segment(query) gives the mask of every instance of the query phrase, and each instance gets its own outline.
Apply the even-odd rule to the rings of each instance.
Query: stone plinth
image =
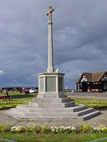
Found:
[[[39,93],[38,97],[40,98],[42,97],[53,98],[51,97],[63,98],[65,97],[64,92],[64,74],[62,73],[58,73],[55,72],[51,73],[41,73],[38,75],[38,79]]]

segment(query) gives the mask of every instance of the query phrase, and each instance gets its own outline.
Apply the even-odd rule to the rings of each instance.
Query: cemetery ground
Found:
[[[65,134],[45,134],[39,133],[41,134],[29,133],[17,133],[7,132],[5,133],[0,133],[0,138],[9,140],[13,140],[19,142],[26,142],[45,141],[54,142],[60,141],[65,142],[75,142],[80,141],[80,142],[93,140],[107,137],[107,132],[105,133],[86,133],[72,134],[74,133],[69,134],[63,133]],[[49,127],[54,125],[55,126],[63,126],[61,125],[70,126],[78,127],[82,124],[90,124],[93,126],[97,126],[102,124],[102,125],[107,127],[107,98],[104,97],[98,98],[97,97],[93,99],[93,96],[92,98],[78,97],[80,98],[76,97],[68,96],[71,97],[71,101],[73,101],[77,104],[84,104],[90,107],[93,107],[101,111],[101,115],[98,116],[86,121],[78,120],[74,120],[71,122],[58,122],[56,123],[52,122],[48,123]],[[9,94],[11,96],[11,100],[9,101],[8,99],[4,100],[1,100],[0,98],[0,109],[1,107],[0,114],[0,123],[1,123],[5,124],[6,128],[11,122],[13,125],[14,126],[24,126],[30,123],[31,123],[30,121],[18,120],[4,114],[3,112],[10,107],[14,107],[19,104],[24,105],[22,104],[26,104],[30,101],[32,101],[32,97],[36,97],[38,95],[36,94],[30,94],[20,93],[17,91],[10,91]],[[107,140],[107,139],[103,140],[100,142],[106,142]],[[2,96],[5,94],[1,93],[0,96]],[[33,121],[31,122],[34,123],[38,123],[34,121]],[[0,140],[0,142],[3,142],[3,140]],[[44,123],[40,122],[41,125]]]

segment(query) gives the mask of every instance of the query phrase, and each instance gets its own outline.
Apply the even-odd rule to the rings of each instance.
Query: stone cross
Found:
[[[54,64],[53,51],[53,34],[52,23],[53,25],[52,18],[52,13],[54,10],[51,5],[50,7],[49,5],[48,12],[46,15],[48,16],[48,65],[47,72],[50,73],[54,72]]]

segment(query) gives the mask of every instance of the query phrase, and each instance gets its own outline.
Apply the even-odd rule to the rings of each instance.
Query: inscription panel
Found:
[[[56,92],[56,77],[46,77],[46,91],[49,92]]]
[[[44,77],[40,77],[40,92],[44,92]]]

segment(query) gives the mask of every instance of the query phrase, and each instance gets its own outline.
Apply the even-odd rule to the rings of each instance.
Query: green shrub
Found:
[[[101,125],[96,128],[98,128],[97,132],[102,133],[102,132],[106,133],[107,132],[107,128],[105,126]]]
[[[4,123],[0,123],[0,132],[3,133],[5,132],[5,124]]]
[[[12,126],[13,128],[13,123],[9,123],[8,127],[8,131],[11,131]]]
[[[85,133],[86,131],[87,133],[89,128],[87,124],[81,124],[80,127],[80,132]]]
[[[37,123],[36,127],[37,125],[37,132],[40,133],[41,131],[41,127],[40,123]]]
[[[18,127],[14,126],[12,127],[11,128],[11,132],[16,133],[20,133],[24,131],[26,129],[22,126],[16,126]]]
[[[33,132],[35,125],[36,124],[31,123],[29,124],[27,124],[25,128],[25,131],[26,133]]]
[[[44,133],[60,134],[66,133],[67,134],[73,133],[72,134],[76,133],[74,134],[79,133],[107,133],[107,127],[106,127],[102,125],[95,127],[91,126],[93,125],[88,124],[84,124],[80,125],[81,126],[77,128],[72,126],[65,127],[67,126],[53,127],[49,128],[47,124],[45,124],[41,126],[40,123],[31,123],[25,126],[26,127],[20,126],[13,126],[13,125],[11,122],[7,128],[5,128],[5,124],[4,123],[0,123],[0,132],[3,133],[9,131],[7,132],[18,133],[23,133],[21,132],[30,133],[37,133],[35,134]]]
[[[44,133],[45,133],[49,130],[48,125],[49,124],[44,124],[41,129],[41,132]]]

